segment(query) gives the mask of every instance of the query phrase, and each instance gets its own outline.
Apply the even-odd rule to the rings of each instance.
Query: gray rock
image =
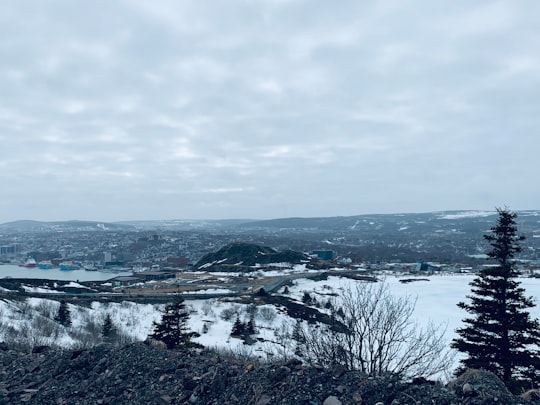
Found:
[[[257,405],[266,405],[270,404],[271,400],[271,398],[269,395],[263,394],[259,399],[256,404]]]
[[[501,382],[488,373],[472,372],[461,377],[446,387],[441,384],[416,384],[404,382],[395,376],[389,375],[368,378],[360,372],[341,370],[336,378],[336,369],[302,366],[295,362],[280,364],[226,359],[212,351],[199,353],[167,350],[140,343],[119,347],[97,347],[74,353],[51,350],[44,354],[10,350],[0,350],[0,403],[51,404],[151,404],[155,403],[168,404],[218,405],[271,404],[295,405],[300,404],[332,405],[343,404],[363,405],[368,404],[412,404],[413,398],[416,403],[444,405],[501,403],[507,405],[530,403],[525,395],[521,400],[511,395]],[[462,389],[468,383],[479,395],[465,396]]]
[[[324,400],[323,405],[342,405],[342,402],[335,396],[329,396]]]

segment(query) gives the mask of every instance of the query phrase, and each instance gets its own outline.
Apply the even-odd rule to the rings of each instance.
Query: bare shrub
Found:
[[[231,348],[220,348],[216,347],[207,349],[208,350],[219,355],[219,357],[232,363],[240,364],[245,365],[250,363],[257,367],[263,363],[263,359],[259,357],[254,355],[253,350],[250,346],[241,345],[233,349]]]
[[[412,318],[416,301],[410,297],[393,297],[386,283],[369,284],[359,283],[352,287],[344,288],[340,296],[340,302],[334,302],[334,308],[340,308],[334,314],[335,322],[331,325],[301,325],[296,333],[299,347],[308,362],[322,365],[339,364],[351,370],[359,370],[369,375],[376,376],[388,373],[420,377],[429,377],[451,368],[452,360],[451,352],[444,338],[445,328],[431,324],[422,329]]]
[[[245,313],[246,317],[251,319],[256,317],[259,309],[258,309],[257,305],[253,304],[248,304],[250,305],[244,305],[243,312]]]
[[[34,317],[31,323],[32,328],[36,334],[42,335],[44,338],[48,338],[52,341],[56,340],[60,334],[60,328],[58,324],[53,320],[49,318],[42,316]]]
[[[81,329],[72,330],[70,334],[71,338],[76,342],[72,347],[72,349],[85,349],[93,347],[99,344],[102,340],[100,334],[94,334],[89,332],[83,328],[79,328]]]
[[[268,322],[273,322],[277,315],[275,309],[272,307],[268,306],[264,306],[259,308],[258,315],[261,320]]]
[[[85,332],[91,335],[100,336],[102,330],[102,326],[100,322],[93,318],[89,318],[86,322],[83,329]]]
[[[205,300],[201,306],[202,313],[206,316],[210,315],[208,314],[213,314],[213,308],[214,300],[210,299],[209,300]]]
[[[13,345],[19,341],[21,335],[20,331],[11,325],[9,324],[3,324],[3,329],[4,341],[8,344]]]
[[[55,315],[57,310],[57,303],[52,301],[42,299],[35,308],[36,312],[44,317],[52,319]]]
[[[118,346],[122,346],[130,344],[136,342],[137,340],[135,337],[129,334],[124,331],[117,331],[116,338],[114,342],[114,344]]]
[[[36,346],[46,345],[50,345],[55,341],[49,337],[46,337],[40,334],[40,332],[35,330],[31,324],[26,322],[21,322],[18,329],[17,329],[10,325],[5,327],[4,336],[4,341],[13,347],[25,350],[30,349]]]
[[[167,349],[167,347],[165,343],[161,341],[151,338],[147,338],[145,342],[146,343],[150,346],[156,348]]]
[[[33,315],[34,309],[27,299],[26,301],[17,302],[17,307],[21,315],[22,319],[31,319]]]
[[[226,308],[222,310],[220,314],[220,318],[226,321],[230,321],[237,316],[239,311],[238,310],[237,308],[233,306],[233,307]]]

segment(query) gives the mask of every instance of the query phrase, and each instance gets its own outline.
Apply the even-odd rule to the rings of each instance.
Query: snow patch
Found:
[[[495,212],[493,211],[464,211],[459,213],[451,214],[445,214],[440,216],[439,218],[442,219],[459,219],[466,218],[485,217],[490,216],[495,214]]]

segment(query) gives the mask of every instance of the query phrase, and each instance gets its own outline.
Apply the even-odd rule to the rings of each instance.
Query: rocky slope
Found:
[[[532,400],[512,396],[498,379],[489,373],[473,371],[445,386],[423,380],[402,383],[394,377],[367,378],[356,372],[347,372],[339,368],[329,369],[307,368],[295,361],[277,364],[260,364],[228,359],[217,353],[171,351],[139,343],[122,347],[99,346],[88,350],[57,352],[45,347],[37,348],[31,353],[0,347],[0,403],[57,404],[253,404],[261,405],[276,404],[310,404],[314,405],[367,404],[531,404]]]

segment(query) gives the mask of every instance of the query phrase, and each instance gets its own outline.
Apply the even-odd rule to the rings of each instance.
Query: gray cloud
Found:
[[[423,0],[330,3],[320,0],[230,0],[210,3],[190,1],[99,1],[86,4],[49,0],[40,2],[20,1],[4,5],[0,18],[0,140],[1,222],[21,218],[50,219],[83,218],[105,220],[152,218],[202,218],[307,216],[456,209],[487,209],[506,204],[515,209],[533,209],[540,196],[534,186],[539,167],[538,152],[540,57],[537,52],[540,33],[535,17],[540,10],[536,1],[497,1],[436,3]]]

